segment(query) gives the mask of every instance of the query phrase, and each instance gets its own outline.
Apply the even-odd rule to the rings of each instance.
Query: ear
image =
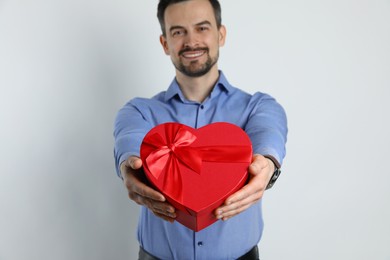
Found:
[[[224,25],[221,25],[219,29],[219,45],[220,47],[224,46],[226,37],[226,29]]]
[[[160,42],[163,48],[166,55],[169,55],[169,49],[167,41],[164,35],[160,35]]]

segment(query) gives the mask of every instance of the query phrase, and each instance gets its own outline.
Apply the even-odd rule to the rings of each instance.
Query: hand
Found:
[[[220,207],[215,210],[215,214],[218,219],[227,220],[232,217],[242,212],[248,208],[261,199],[268,183],[270,180],[274,171],[274,163],[269,159],[261,155],[257,154],[253,156],[252,162],[248,169],[249,175],[249,180],[248,184],[238,191],[227,198],[224,204]]]
[[[176,216],[174,207],[166,201],[165,197],[159,192],[153,189],[146,184],[146,179],[144,173],[142,169],[142,161],[139,157],[132,156],[122,163],[120,167],[122,176],[126,187],[128,191],[128,195],[130,199],[136,202],[137,204],[145,206],[151,210],[155,215],[163,219],[172,223]]]

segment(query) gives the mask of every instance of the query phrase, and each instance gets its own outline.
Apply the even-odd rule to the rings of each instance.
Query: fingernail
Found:
[[[176,216],[175,212],[170,210],[169,209],[166,213],[166,215],[172,218],[175,218]]]

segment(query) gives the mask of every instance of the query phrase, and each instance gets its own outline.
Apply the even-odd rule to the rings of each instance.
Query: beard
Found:
[[[199,60],[191,61],[189,65],[184,65],[182,61],[179,58],[179,61],[177,62],[173,61],[173,63],[176,69],[185,75],[189,77],[200,77],[208,73],[211,69],[217,62],[219,57],[219,50],[216,55],[216,56],[212,58],[209,54],[209,49],[207,48],[199,48],[193,49],[188,48],[181,50],[179,53],[179,57],[181,56],[181,54],[187,51],[198,51],[202,50],[206,51],[207,57],[206,63],[200,64]]]

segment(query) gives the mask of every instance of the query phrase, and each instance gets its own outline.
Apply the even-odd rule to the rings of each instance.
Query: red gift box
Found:
[[[201,230],[217,221],[213,210],[223,204],[226,198],[238,190],[246,183],[248,176],[247,171],[252,159],[252,147],[250,139],[242,129],[235,125],[228,123],[221,122],[212,124],[196,129],[177,123],[167,123],[156,126],[146,134],[141,146],[141,156],[146,176],[153,186],[163,194],[166,198],[176,209],[176,220],[187,227],[195,231]]]

